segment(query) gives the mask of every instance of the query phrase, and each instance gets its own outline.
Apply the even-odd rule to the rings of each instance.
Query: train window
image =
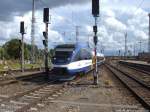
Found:
[[[56,51],[55,53],[55,57],[58,58],[66,58],[71,57],[69,56],[73,53],[71,52],[70,52],[66,51],[68,52],[64,51]]]
[[[92,56],[90,52],[85,49],[82,49],[81,54],[83,56],[81,56],[83,60],[90,59],[92,58]]]
[[[81,60],[80,57],[80,51],[75,55],[74,60],[75,61],[80,61]]]
[[[87,58],[87,53],[85,49],[82,49],[81,51],[81,55],[80,55],[82,60],[88,59]]]
[[[55,54],[52,61],[58,63],[67,63],[71,61],[71,57],[73,52],[75,48],[75,46],[73,45],[69,45],[66,44],[62,45],[58,45],[55,49]]]
[[[71,58],[70,58],[72,54],[72,52],[64,51],[57,51],[56,50],[55,55],[52,61],[56,63],[65,63],[70,62]]]
[[[92,56],[90,52],[89,52],[85,49],[81,49],[76,55],[74,59],[74,61],[87,60],[92,58]]]

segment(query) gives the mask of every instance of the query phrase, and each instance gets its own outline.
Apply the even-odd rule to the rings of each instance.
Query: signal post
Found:
[[[21,21],[20,24],[20,32],[22,36],[21,41],[21,71],[24,72],[24,36],[25,32],[24,27],[24,21]]]
[[[49,8],[44,8],[43,17],[43,21],[45,24],[45,32],[44,30],[43,35],[45,39],[43,40],[43,44],[45,48],[45,70],[47,74],[47,79],[48,77],[49,70],[48,63],[48,31],[49,17]]]
[[[93,38],[95,46],[94,49],[94,60],[93,58],[94,62],[94,74],[93,72],[94,84],[97,85],[98,83],[98,74],[97,59],[97,44],[98,40],[97,33],[98,30],[97,25],[97,19],[99,16],[99,0],[92,0],[92,14],[95,20],[95,25],[93,27],[94,37]]]

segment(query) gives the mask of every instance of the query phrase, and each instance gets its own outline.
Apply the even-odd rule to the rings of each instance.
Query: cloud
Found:
[[[3,21],[10,21],[12,20],[14,16],[22,16],[27,12],[32,10],[32,0],[3,0],[2,2],[1,0],[0,7],[0,20]],[[56,7],[63,6],[69,4],[82,4],[90,1],[88,0],[35,0],[36,8],[37,9],[42,9],[44,7],[54,8]]]
[[[111,29],[109,30],[114,29],[116,29],[116,31],[125,31],[126,29],[126,25],[125,25],[121,22],[114,18],[107,18],[105,21],[107,26]]]
[[[99,28],[98,35],[99,40],[98,47],[98,51],[102,51],[101,50],[103,46],[106,54],[117,54],[119,49],[123,54],[124,50],[124,35],[126,31],[128,34],[128,45],[133,45],[136,41],[136,43],[141,40],[147,40],[148,36],[148,22],[147,9],[141,8],[137,9],[136,5],[135,7],[136,2],[132,1],[129,2],[129,0],[120,2],[120,0],[103,0],[101,2],[100,17],[98,20],[98,30]],[[42,0],[43,2],[36,1],[36,9],[38,9],[36,12],[36,32],[35,39],[36,43],[39,47],[43,48],[42,40],[44,39],[42,33],[45,29],[45,26],[43,22],[43,14],[42,8],[46,6],[53,8],[50,10],[51,18],[51,24],[49,24],[49,48],[53,47],[54,44],[68,42],[75,42],[76,33],[75,26],[80,26],[79,31],[79,37],[78,37],[80,41],[88,41],[88,37],[91,46],[93,46],[93,31],[94,19],[91,13],[91,2],[88,0],[48,0]],[[1,37],[0,43],[3,43],[11,38],[16,37],[20,38],[19,29],[19,24],[20,20],[24,19],[25,23],[26,29],[25,41],[29,43],[31,42],[31,0],[26,0],[22,1],[18,0],[4,0],[0,5],[1,12],[0,19],[0,31]],[[8,3],[12,4],[8,9],[4,8]],[[147,47],[145,43],[143,49],[145,51]],[[143,3],[143,8],[145,5]]]
[[[149,39],[148,38],[147,34],[143,31],[139,30],[135,30],[134,33],[135,37],[145,40],[145,39]]]

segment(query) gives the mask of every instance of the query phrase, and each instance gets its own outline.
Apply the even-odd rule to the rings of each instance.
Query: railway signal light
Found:
[[[46,23],[50,22],[49,21],[49,8],[44,8],[43,18],[43,22]]]
[[[21,48],[22,42],[19,38],[18,42],[19,40],[19,51],[21,51]]]
[[[93,30],[96,34],[97,32],[97,26],[93,26]]]
[[[96,46],[98,41],[98,40],[97,36],[94,36],[94,42]]]
[[[44,35],[45,40],[43,40],[43,45],[46,46],[47,46],[47,42],[48,44],[47,40],[48,36],[47,32],[43,32],[43,37]]]
[[[22,41],[20,39],[18,40],[20,45],[21,45]]]
[[[22,20],[20,23],[20,33],[23,34],[25,33],[24,28],[24,22]]]
[[[47,32],[43,32],[43,35],[45,39],[46,39],[48,35],[47,36]]]
[[[92,0],[92,13],[94,17],[98,17],[99,15],[99,0]]]
[[[46,46],[47,45],[46,40],[43,40],[43,45]]]

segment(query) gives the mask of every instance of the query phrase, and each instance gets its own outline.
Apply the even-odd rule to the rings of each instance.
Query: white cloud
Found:
[[[125,25],[121,22],[114,18],[108,18],[104,21],[106,22],[106,26],[107,24],[110,29],[115,29],[117,31],[125,31],[126,29],[126,25]]]
[[[140,30],[135,30],[134,33],[135,37],[145,40],[148,39],[148,36],[145,34],[146,33]]]
[[[106,46],[105,47],[106,52],[111,52],[109,53],[115,52],[120,49],[121,49],[123,53],[124,47],[124,34],[127,30],[128,36],[128,40],[129,44],[133,44],[136,41],[142,40],[146,40],[148,36],[148,18],[147,13],[144,9],[140,9],[140,7],[136,12],[134,11],[138,8],[133,4],[138,4],[133,1],[128,2],[130,1],[129,0],[120,2],[120,0],[105,0],[101,1],[101,15],[99,19],[98,25],[99,33],[98,31],[99,41],[100,39],[98,48],[101,49],[102,46]],[[88,36],[89,38],[91,46],[93,43],[93,31],[94,19],[91,14],[91,3],[82,4],[82,5],[78,4],[74,5],[70,4],[52,9],[51,8],[50,13],[52,16],[52,20],[50,25],[49,26],[49,46],[52,47],[52,45],[56,42],[62,42],[75,41],[75,25],[77,25],[81,26],[79,34],[80,34],[79,39],[82,40],[87,40]],[[20,20],[24,19],[26,24],[27,30],[25,37],[25,41],[29,43],[31,42],[31,38],[30,34],[31,30],[31,12],[27,12],[26,14],[25,12],[24,18],[18,16],[13,18],[15,19],[7,23],[3,21],[0,22],[0,29],[1,39],[0,44],[2,41],[6,41],[13,37],[20,37],[19,30],[19,24]],[[41,10],[36,11],[36,31],[35,40],[37,45],[41,47],[43,47],[42,43],[43,37],[42,33],[45,29],[45,26],[43,22],[43,15]],[[66,32],[64,37],[63,33],[61,32]],[[145,51],[147,47],[143,47]]]

